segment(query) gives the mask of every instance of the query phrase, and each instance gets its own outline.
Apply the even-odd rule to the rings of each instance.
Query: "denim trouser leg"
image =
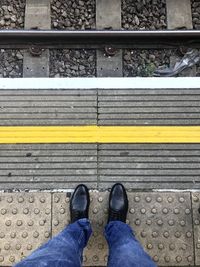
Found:
[[[109,252],[108,267],[156,267],[156,264],[152,260],[148,254],[144,251],[140,243],[136,239],[132,230],[130,226],[120,221],[111,221],[105,228],[105,234],[109,247]]]
[[[43,245],[35,251],[29,256],[19,263],[14,266],[16,267],[42,267],[46,266],[51,267],[81,267],[82,261],[82,253],[92,232],[90,223],[88,219],[80,219],[74,223],[67,226],[63,231]]]

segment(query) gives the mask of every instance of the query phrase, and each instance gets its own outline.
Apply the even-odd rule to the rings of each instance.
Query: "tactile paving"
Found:
[[[195,263],[198,267],[200,264],[200,193],[198,192],[194,192],[196,193],[192,193],[192,201],[193,215],[193,219],[194,237],[194,242],[195,250],[194,248],[195,254]]]
[[[146,193],[134,192],[129,192],[129,211],[127,221],[134,229],[137,237],[141,242],[145,249],[159,266],[190,266],[194,265],[193,241],[192,220],[190,193],[170,193],[158,193],[154,192]],[[90,217],[93,229],[93,235],[89,241],[88,246],[85,251],[84,258],[84,266],[106,266],[108,254],[107,244],[102,234],[107,220],[108,196],[108,192],[98,192],[93,191],[90,193],[91,197]],[[53,235],[57,234],[69,221],[69,198],[70,194],[66,195],[66,193],[55,193],[53,196],[53,223],[52,227]]]
[[[0,196],[0,266],[10,266],[18,262],[29,254],[43,243],[47,241],[51,236],[51,194],[47,193],[1,193]]]
[[[135,229],[136,235],[143,245],[145,249],[159,266],[190,266],[194,264],[193,243],[192,218],[190,195],[190,193],[184,193],[139,193],[129,194],[129,199],[130,205],[128,217],[129,222],[133,229]]]

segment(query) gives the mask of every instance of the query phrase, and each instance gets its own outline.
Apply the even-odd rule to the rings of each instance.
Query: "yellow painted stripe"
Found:
[[[4,127],[0,127],[0,143],[8,144],[9,143],[200,143],[200,126],[38,126],[8,126]]]

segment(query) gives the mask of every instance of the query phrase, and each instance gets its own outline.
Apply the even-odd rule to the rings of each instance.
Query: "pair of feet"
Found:
[[[117,183],[112,187],[109,198],[108,224],[111,221],[117,221],[115,220],[121,221],[125,223],[128,209],[128,198],[126,192],[126,191],[123,185],[119,183]],[[89,220],[89,208],[90,202],[89,191],[88,189],[85,185],[81,184],[76,187],[76,188],[71,198],[70,203],[70,207],[71,223],[73,223],[78,220],[84,218],[88,218]]]

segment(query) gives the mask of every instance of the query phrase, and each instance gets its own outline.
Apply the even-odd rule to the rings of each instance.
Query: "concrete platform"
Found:
[[[25,126],[103,126],[144,126],[163,126],[176,127],[185,126],[189,128],[183,133],[179,132],[178,136],[185,135],[185,141],[191,133],[190,129],[200,125],[200,78],[177,78],[157,79],[147,78],[141,79],[127,78],[106,79],[0,79],[0,131],[1,135],[0,154],[0,237],[0,266],[11,266],[61,230],[69,221],[69,214],[68,210],[70,193],[78,183],[85,183],[92,189],[90,214],[94,232],[85,252],[84,261],[84,266],[106,266],[108,251],[102,232],[107,219],[107,209],[108,189],[116,182],[122,182],[128,190],[130,205],[127,223],[134,228],[137,236],[145,248],[159,266],[196,266],[200,265],[199,249],[200,223],[199,207],[200,203],[200,191],[193,190],[199,190],[200,180],[200,142],[154,143],[119,143],[110,142],[76,143],[68,142],[52,143],[39,143],[17,142],[17,132],[11,131],[14,142],[7,143],[2,141],[7,138],[5,129],[11,126],[21,126],[20,131],[24,131],[26,138]],[[200,141],[200,134],[198,130],[192,134]]]

